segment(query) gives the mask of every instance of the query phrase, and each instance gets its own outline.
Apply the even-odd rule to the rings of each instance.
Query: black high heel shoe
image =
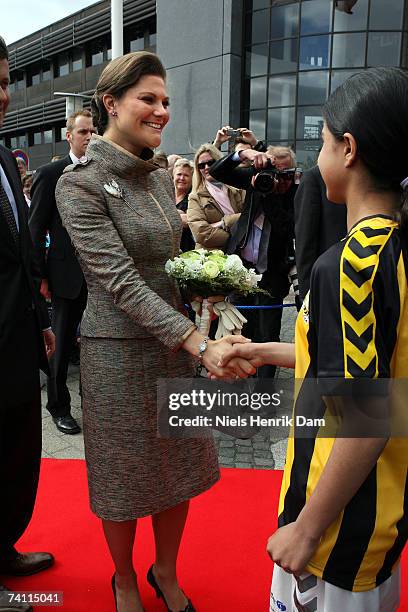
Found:
[[[147,574],[147,580],[151,587],[155,590],[157,598],[160,599],[161,598],[166,606],[168,612],[172,612],[168,605],[164,595],[159,586],[157,582],[153,573],[153,564],[149,570]],[[179,612],[195,612],[195,609],[190,599],[187,598],[188,600],[187,606]]]
[[[111,584],[114,597],[115,606],[116,612],[117,612],[118,608],[117,607],[116,587],[115,580],[115,576],[116,574],[114,573],[111,580]]]

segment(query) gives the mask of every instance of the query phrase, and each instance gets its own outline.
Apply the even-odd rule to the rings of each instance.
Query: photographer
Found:
[[[247,300],[247,305],[279,305],[288,293],[290,284],[287,274],[294,263],[294,234],[293,201],[297,189],[294,172],[279,174],[295,167],[296,161],[293,151],[287,147],[269,147],[266,153],[248,149],[242,149],[221,159],[211,166],[210,173],[216,180],[246,190],[244,209],[237,223],[231,229],[226,249],[227,254],[237,253],[248,268],[255,268],[258,273],[263,275],[260,285],[271,295],[258,295]],[[267,341],[279,341],[282,313],[282,307],[244,312],[248,321],[242,332],[256,342]],[[264,378],[273,378],[276,367],[268,365],[258,369],[258,376]],[[244,167],[247,162],[251,162],[251,167]]]

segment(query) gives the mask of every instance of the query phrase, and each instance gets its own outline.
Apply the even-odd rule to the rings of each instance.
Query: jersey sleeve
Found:
[[[315,352],[316,378],[367,378],[390,377],[392,355],[395,347],[400,306],[397,272],[398,255],[392,227],[368,227],[359,228],[349,236],[345,242],[328,251],[314,271],[311,282],[311,326],[314,337],[312,348]]]

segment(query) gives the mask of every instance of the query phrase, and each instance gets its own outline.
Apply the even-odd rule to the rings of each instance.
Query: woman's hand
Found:
[[[238,357],[229,361],[228,366],[221,368],[219,365],[222,355],[232,346],[236,346],[239,344],[246,345],[252,342],[243,336],[237,335],[230,335],[215,341],[208,340],[207,348],[203,354],[203,364],[211,378],[225,378],[229,379],[234,378],[246,378],[255,373],[255,369],[251,363],[245,358]]]
[[[187,228],[188,226],[187,217],[187,213],[185,213],[179,210],[179,213],[183,227],[183,228]]]
[[[320,538],[313,538],[304,532],[295,521],[278,529],[269,539],[267,545],[267,552],[272,560],[285,571],[296,576],[300,575],[304,570],[317,548]]]
[[[218,148],[220,148],[225,142],[229,141],[231,137],[227,134],[227,130],[233,129],[229,126],[225,126],[220,129],[217,132],[215,140],[213,141],[213,145]]]
[[[227,347],[220,360],[218,365],[221,369],[233,367],[229,363],[238,358],[246,360],[255,369],[264,365],[274,365],[282,367],[291,368],[295,368],[295,345],[291,343],[274,342],[262,343],[251,343],[247,344],[234,344]],[[211,375],[210,378],[217,378],[217,375]]]

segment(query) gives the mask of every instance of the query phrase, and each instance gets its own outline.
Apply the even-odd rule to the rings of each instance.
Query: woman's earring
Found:
[[[112,110],[110,114],[112,115],[110,116],[117,116],[117,112],[116,110]]]

